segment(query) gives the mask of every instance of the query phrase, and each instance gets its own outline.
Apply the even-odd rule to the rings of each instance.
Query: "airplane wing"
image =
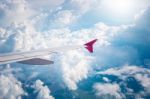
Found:
[[[91,53],[93,53],[93,44],[98,40],[96,39],[94,40],[93,40],[83,45],[71,46],[67,46],[54,48],[50,48],[41,50],[36,50],[24,52],[17,52],[13,53],[1,54],[0,57],[0,65],[3,64],[13,63],[16,62],[24,64],[35,65],[42,65],[53,64],[54,62],[52,61],[40,58],[38,57],[41,57],[45,55],[48,55],[53,53],[62,52],[64,51],[78,49],[83,47],[83,46]]]

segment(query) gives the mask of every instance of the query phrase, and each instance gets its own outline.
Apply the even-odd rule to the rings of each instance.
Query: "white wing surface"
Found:
[[[38,57],[41,57],[45,55],[48,55],[53,53],[62,52],[69,50],[73,50],[78,49],[83,47],[83,45],[79,45],[77,46],[68,46],[62,47],[52,48],[40,50],[29,51],[25,52],[17,52],[13,53],[1,54],[0,57],[0,65],[3,64],[5,64],[17,62],[24,64],[35,65],[40,65],[53,64],[53,61],[47,60],[40,58]],[[96,39],[94,40],[93,40],[85,44],[84,45],[84,46],[88,51],[92,53],[93,51],[93,44],[98,40]]]

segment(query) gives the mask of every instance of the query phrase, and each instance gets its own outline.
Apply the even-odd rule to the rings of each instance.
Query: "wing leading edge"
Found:
[[[78,45],[76,46],[70,46],[62,47],[52,48],[40,50],[38,50],[23,52],[12,53],[4,54],[0,55],[0,64],[5,64],[17,62],[19,63],[33,65],[42,65],[53,64],[54,62],[50,60],[39,58],[40,57],[45,56],[43,55],[48,55],[53,53],[62,52],[69,50],[73,50],[78,49],[83,47],[83,45]],[[84,45],[84,46],[91,54],[93,51],[93,44],[98,40],[96,39],[94,40],[93,40],[85,44]]]

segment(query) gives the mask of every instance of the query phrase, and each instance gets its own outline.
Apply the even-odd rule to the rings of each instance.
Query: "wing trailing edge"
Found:
[[[43,59],[39,58],[34,58],[26,60],[23,61],[19,61],[18,63],[32,65],[45,65],[54,64],[54,62],[50,60]]]

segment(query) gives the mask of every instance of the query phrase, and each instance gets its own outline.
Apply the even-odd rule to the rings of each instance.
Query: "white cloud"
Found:
[[[52,31],[52,29],[43,33],[39,32],[37,32],[35,27],[29,22],[25,22],[21,24],[15,24],[10,26],[8,31],[7,28],[6,28],[1,31],[3,31],[3,35],[2,36],[6,42],[10,35],[15,34],[15,35],[13,38],[14,42],[15,42],[14,46],[12,45],[11,45],[15,51],[19,50],[19,51],[44,48],[49,47],[54,47],[66,45],[74,45],[83,44],[87,41],[91,40],[93,37],[93,39],[97,38],[100,40],[95,45],[95,49],[99,49],[99,46],[102,47],[110,45],[109,41],[111,37],[113,37],[119,30],[123,28],[124,27],[120,27],[108,26],[103,23],[97,23],[94,27],[87,29],[82,29],[77,31],[73,31],[73,32],[69,29],[68,28],[54,29]],[[89,71],[91,67],[90,64],[93,60],[88,60],[88,55],[84,53],[84,50],[75,51],[67,52],[59,56],[58,57],[58,58],[60,62],[57,62],[58,68],[59,68],[62,74],[61,75],[67,87],[72,90],[76,90],[78,87],[77,88],[77,83],[83,79],[85,79],[88,77]],[[3,36],[4,35],[6,35],[6,37]],[[61,65],[61,69],[60,67],[59,65]]]
[[[74,7],[74,9],[78,11],[79,12],[84,13],[88,11],[89,9],[90,11],[90,7],[91,9],[95,3],[96,5],[97,1],[98,0],[71,0],[70,4]]]
[[[24,0],[18,0],[20,1],[16,0],[7,0],[5,1],[0,1],[0,15],[1,13],[0,18],[1,18],[0,23],[1,26],[7,26],[13,23],[14,23],[20,22],[18,23],[23,22],[26,20],[34,14],[34,10],[33,12],[28,5],[28,3]]]
[[[29,22],[23,22],[25,23],[17,24],[18,23],[14,24],[7,26],[9,27],[3,28],[0,30],[3,31],[3,35],[1,35],[1,41],[0,39],[1,45],[0,44],[1,48],[3,45],[3,49],[14,51],[25,51],[33,49],[37,49],[43,47],[41,48],[46,48],[45,42],[43,37],[40,33],[36,31],[32,24]]]
[[[38,27],[37,24],[38,22],[39,26],[40,26],[44,20],[49,16],[47,15],[51,15],[52,17],[51,12],[55,11],[53,12],[57,11],[56,9],[60,8],[59,6],[64,3],[65,0],[54,0],[56,1],[50,0],[46,0],[42,1],[38,0],[18,0],[20,1],[16,0],[2,0],[4,1],[0,1],[0,19],[1,17],[0,24],[2,26],[8,26],[13,23],[20,23],[28,21],[33,22],[33,25],[34,23],[36,27]]]
[[[131,66],[125,65],[125,66],[118,68],[112,68],[108,69],[105,71],[98,72],[98,74],[107,74],[119,76],[123,76],[134,75],[134,74],[142,72],[143,73],[149,73],[150,71],[148,69],[137,66]]]
[[[120,89],[119,85],[114,83],[114,84],[107,83],[105,84],[95,83],[97,84],[94,84],[93,88],[95,89],[96,93],[97,96],[102,97],[104,95],[108,95],[115,96],[116,99],[121,99],[121,94],[120,93],[121,89]]]
[[[0,70],[0,98],[3,99],[21,99],[21,96],[27,95],[25,91],[24,91],[22,87],[22,83],[18,80],[16,79],[12,73],[13,72],[17,72],[21,70],[16,68],[16,69],[11,68],[8,64],[4,69],[1,65]]]
[[[141,10],[139,13],[134,16],[135,21],[136,20],[140,20],[138,19],[142,16],[141,15],[145,14],[144,13],[147,9],[148,8]]]
[[[110,42],[114,35],[117,35],[118,31],[122,29],[126,29],[128,26],[127,27],[123,26],[108,26],[105,24],[100,22],[100,23],[95,24],[95,26],[91,28],[87,29],[82,29],[77,31],[73,31],[73,32],[69,29],[67,28],[55,29],[43,32],[37,32],[37,27],[35,27],[28,21],[27,21],[20,24],[12,24],[9,28],[3,28],[1,29],[2,33],[0,36],[2,38],[0,43],[5,45],[5,41],[7,41],[9,36],[14,35],[13,39],[14,43],[14,45],[12,44],[8,44],[8,46],[13,46],[13,49],[22,51],[49,47],[53,47],[61,45],[66,45],[81,44],[93,38],[98,38],[99,40],[96,45],[96,50],[100,51],[106,55],[106,57],[114,55],[114,56],[119,57],[120,60],[120,56],[126,57],[128,53],[122,53],[122,50],[117,52],[118,53],[113,53],[112,49],[116,51],[115,47],[114,49],[109,46],[107,49],[107,46],[105,51],[105,46],[111,45],[110,44]],[[77,89],[77,83],[83,79],[87,78],[89,69],[90,69],[90,65],[86,57],[89,57],[85,53],[83,54],[84,49],[83,51],[74,52],[70,52],[66,53],[62,56],[60,55],[59,57],[61,62],[58,63],[63,67],[59,69],[61,69],[63,78],[64,81],[69,88],[73,90]],[[63,11],[58,11],[58,17],[56,18],[57,22],[63,24],[67,25],[72,23],[76,18],[73,14],[72,10],[61,10]],[[101,54],[97,54],[97,58],[100,63],[103,64],[104,59]],[[74,0],[71,2],[77,2],[82,5],[83,2],[89,2],[84,0],[82,1]],[[135,50],[132,51],[136,54]],[[101,46],[102,50],[99,50]],[[74,62],[73,63],[74,60],[78,60]],[[41,4],[42,6],[45,4]],[[87,4],[88,8],[89,4]],[[2,47],[6,49],[8,48]],[[36,23],[37,22],[33,23],[36,24]]]
[[[32,80],[32,79],[37,77],[39,74],[39,72],[35,71],[37,72],[32,72],[32,73],[28,78],[28,80]]]
[[[77,83],[83,79],[87,78],[88,73],[90,68],[90,60],[87,60],[87,55],[86,57],[83,53],[79,53],[76,51],[70,51],[63,55],[61,62],[62,67],[63,77],[64,81],[68,87],[72,90],[76,90],[77,88]]]
[[[137,66],[131,66],[125,65],[127,66],[124,66],[120,68],[111,68],[104,71],[99,72],[98,74],[105,74],[118,76],[120,79],[126,80],[127,77],[131,77],[131,76],[135,78],[135,79],[141,83],[141,84],[145,89],[145,94],[148,93],[149,95],[150,91],[149,88],[150,90],[150,83],[149,85],[150,80],[149,75],[150,77],[149,73],[150,75],[150,70],[146,68],[144,68]]]
[[[5,3],[0,2],[0,12],[2,16],[0,16],[1,20],[1,25],[8,26],[7,28],[0,28],[0,49],[8,50],[8,49],[12,50],[19,51],[44,48],[49,47],[53,47],[61,45],[81,44],[93,38],[98,38],[99,40],[96,45],[96,51],[100,51],[106,55],[103,59],[103,56],[98,53],[96,57],[101,66],[105,60],[107,64],[108,63],[112,63],[112,61],[106,61],[108,57],[116,56],[117,57],[116,61],[120,61],[118,59],[122,58],[122,55],[125,59],[130,58],[128,59],[135,58],[127,56],[132,52],[136,54],[136,50],[131,50],[127,52],[122,53],[122,50],[117,50],[117,53],[112,52],[119,48],[114,48],[110,47],[104,48],[106,46],[111,45],[110,41],[114,35],[118,35],[119,30],[127,28],[126,26],[108,26],[103,23],[97,23],[94,27],[87,29],[83,29],[76,31],[72,31],[67,28],[61,28],[44,32],[36,32],[40,26],[35,27],[31,23],[38,25],[42,23],[38,22],[44,20],[40,18],[45,18],[50,17],[51,19],[50,11],[54,9],[64,3],[64,0],[44,0],[46,1],[34,0],[27,1],[23,0],[19,1],[15,0],[9,0]],[[81,51],[77,51],[67,52],[62,55],[58,56],[59,62],[56,61],[58,66],[61,65],[61,68],[57,67],[55,68],[60,69],[62,78],[68,88],[72,90],[77,90],[77,83],[83,79],[87,79],[89,71],[91,67],[89,63],[93,61],[87,59],[88,55],[84,53],[80,50]],[[92,1],[86,0],[70,0],[73,8],[66,10],[59,9],[56,16],[56,21],[57,25],[59,23],[65,25],[71,25],[79,17],[76,14],[80,15],[80,13],[84,13],[90,10],[92,6],[97,1],[93,0]],[[111,74],[119,76],[126,75],[124,74],[131,75],[136,74],[139,72],[149,72],[142,68],[133,66],[131,67],[128,66],[121,69],[110,69],[100,73],[107,74]],[[39,97],[51,98],[53,97],[49,96],[50,92],[47,86],[43,86],[43,82],[37,80],[37,87],[36,87],[39,92]],[[140,81],[143,86],[149,88],[149,79],[147,75],[135,75],[136,79]],[[116,84],[108,84],[109,90],[114,86],[116,93],[112,93],[119,97],[119,89]],[[35,73],[31,77],[35,77],[39,74]],[[108,79],[104,78],[103,79],[108,82]],[[37,16],[33,17],[36,12]],[[48,12],[44,12],[46,8]],[[7,72],[13,71],[9,69]],[[15,24],[9,25],[12,23],[17,23]],[[5,77],[8,78],[10,81],[10,77]],[[47,21],[43,23],[48,23]],[[142,77],[144,79],[142,82]],[[102,48],[102,50],[98,49]],[[100,89],[102,88],[98,86]],[[21,93],[17,93],[20,95]],[[125,34],[127,37],[126,33]]]
[[[145,90],[149,93],[150,93],[150,76],[149,78],[150,74],[149,76],[150,71],[149,70],[148,74],[137,74],[134,76],[137,80],[141,82],[142,86],[144,86]]]
[[[52,0],[43,0],[45,1],[37,0],[27,0],[29,4],[31,4],[32,7],[37,10],[44,10],[46,8],[48,11],[52,9],[53,8],[55,8],[59,6],[64,3],[65,0],[54,0],[56,1]]]
[[[29,22],[25,22],[21,24],[15,24],[9,27],[8,31],[7,28],[4,28],[4,34],[10,35],[3,39],[6,41],[10,39],[11,38],[6,38],[12,35],[14,35],[14,37],[12,37],[14,44],[15,45],[10,44],[9,46],[13,47],[13,50],[16,51],[25,51],[33,49],[37,49],[49,47],[56,47],[66,45],[79,45],[83,44],[88,41],[92,39],[98,38],[99,40],[96,45],[95,47],[98,48],[98,46],[105,46],[109,45],[108,38],[109,40],[109,36],[112,36],[110,32],[110,35],[105,35],[114,27],[110,27],[103,24],[102,23],[93,27],[94,28],[87,29],[83,29],[78,31],[70,32],[72,31],[66,28],[60,29],[55,29],[47,31],[43,33],[37,32],[33,26]],[[90,59],[88,55],[83,52],[86,50],[82,49],[84,50],[70,51],[72,52],[66,52],[58,57],[59,61],[56,67],[57,67],[62,70],[60,70],[62,74],[63,80],[68,87],[69,88],[72,90],[78,89],[77,88],[77,83],[83,79],[87,78],[90,68],[90,64],[93,60]],[[4,42],[3,46],[8,44]],[[113,33],[117,31],[112,32]],[[61,68],[59,66],[60,64]]]
[[[59,26],[64,26],[72,24],[77,18],[77,16],[73,14],[73,12],[69,10],[61,10],[63,11],[59,11],[55,16],[56,20],[54,20],[54,23],[58,24],[57,25],[57,26],[61,25]]]
[[[46,86],[42,85],[45,84],[40,80],[36,80],[36,82],[35,82],[33,87],[34,87],[36,92],[38,92],[38,94],[36,98],[39,99],[54,99],[54,97],[50,95],[50,91],[48,87],[45,85]]]
[[[49,31],[44,34],[44,37],[48,45],[56,47],[55,46],[71,45],[79,45],[83,44],[87,41],[91,40],[93,38],[97,38],[100,40],[94,45],[105,46],[109,45],[108,41],[107,40],[106,29],[104,28],[92,27],[94,28],[88,29],[84,29],[77,31],[72,32],[68,29],[54,29]],[[89,71],[91,67],[90,64],[93,60],[90,59],[89,56],[84,53],[83,54],[84,48],[83,50],[71,51],[66,52],[58,58],[60,62],[56,62],[60,64],[56,64],[58,65],[61,65],[61,68],[63,79],[65,83],[68,87],[68,88],[72,90],[76,90],[77,88],[77,83],[83,79],[87,78]],[[57,45],[55,44],[54,46],[53,42],[57,43]],[[111,29],[108,27],[109,28],[107,31],[108,31]]]
[[[0,66],[0,74],[7,75],[14,73],[22,72],[22,68],[12,68],[10,65],[10,64],[5,65],[7,66],[3,65],[5,66]]]
[[[102,79],[107,82],[111,81],[106,77],[103,77]]]
[[[21,97],[21,95],[24,95],[24,92],[21,86],[21,83],[14,78],[13,77],[9,77],[2,75],[0,77],[1,82],[0,85],[1,89],[0,87],[0,97],[3,99],[3,98],[10,99],[15,99]]]

